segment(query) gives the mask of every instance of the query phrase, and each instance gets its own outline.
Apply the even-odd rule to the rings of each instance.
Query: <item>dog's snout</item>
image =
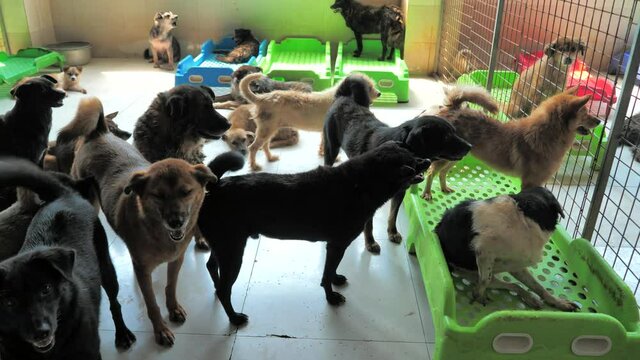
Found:
[[[49,324],[43,321],[39,321],[36,325],[36,327],[34,331],[34,340],[37,341],[41,341],[46,339],[50,337],[51,333],[51,328]]]
[[[185,221],[184,217],[180,216],[173,216],[168,219],[167,220],[167,224],[170,228],[175,229],[180,229],[184,226]]]
[[[376,97],[380,97],[382,95],[381,92],[377,92],[376,95]]]

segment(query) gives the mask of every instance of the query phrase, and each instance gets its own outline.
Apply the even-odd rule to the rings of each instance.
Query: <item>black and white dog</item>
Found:
[[[544,247],[554,230],[560,217],[564,217],[563,211],[558,201],[550,191],[542,187],[533,187],[514,195],[503,195],[485,200],[467,200],[446,211],[435,230],[438,237],[445,257],[450,266],[466,275],[471,271],[477,283],[473,293],[474,299],[485,305],[489,300],[486,292],[486,288],[503,289],[517,293],[528,306],[538,309],[542,307],[542,302],[525,289],[516,284],[505,282],[495,277],[496,273],[507,272],[541,297],[544,302],[563,311],[573,311],[577,309],[576,304],[553,296],[532,276],[527,267],[538,264],[542,259]]]

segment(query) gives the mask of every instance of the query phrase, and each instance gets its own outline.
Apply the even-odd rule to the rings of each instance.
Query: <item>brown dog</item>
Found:
[[[229,120],[231,127],[222,137],[231,150],[240,152],[242,155],[246,155],[249,146],[255,139],[256,124],[252,118],[251,111],[254,105],[241,105],[229,115]],[[299,135],[298,131],[292,128],[280,128],[270,141],[270,148],[276,148],[296,145],[299,141]]]
[[[554,95],[563,91],[567,76],[567,71],[577,58],[579,53],[584,55],[585,46],[583,41],[562,37],[545,47],[544,53],[545,55],[524,71],[516,81],[513,86],[513,90],[508,104],[504,107],[503,112],[513,118],[522,117],[530,114],[532,110],[544,100]]]
[[[270,162],[277,161],[278,157],[270,152],[269,142],[280,128],[289,127],[304,130],[321,132],[323,129],[325,117],[335,97],[336,91],[340,84],[321,92],[303,93],[298,91],[288,90],[279,90],[259,95],[253,92],[250,86],[253,81],[262,78],[263,74],[257,73],[246,76],[240,83],[240,92],[246,100],[255,105],[253,112],[253,118],[257,125],[255,141],[249,146],[249,158],[251,169],[255,171],[262,170],[256,162],[256,154],[259,149],[263,149],[267,158]],[[368,76],[361,74],[353,74],[349,77],[361,77],[370,83],[370,90],[369,98],[372,102],[382,94],[375,88],[375,84]]]
[[[445,118],[453,124],[458,134],[472,145],[471,153],[498,171],[522,178],[522,189],[541,186],[558,170],[565,155],[574,142],[576,134],[586,135],[601,122],[589,114],[585,105],[590,101],[591,95],[579,97],[574,95],[579,87],[573,87],[542,102],[530,116],[521,120],[504,123],[493,118],[480,111],[462,107],[463,102],[472,102],[493,113],[497,112],[498,106],[495,101],[483,88],[455,88],[447,92],[447,102],[438,115]],[[444,160],[439,160],[432,163],[428,171],[427,182],[422,196],[426,201],[431,199],[431,186],[435,174],[439,173],[441,189],[445,192],[454,191],[446,186],[446,174],[455,163]]]
[[[44,160],[43,166],[45,170],[62,172],[69,175],[73,163],[76,149],[79,147],[81,138],[89,134],[93,129],[102,109],[102,105],[99,99],[94,97],[81,98],[76,114],[73,120],[59,131],[56,141],[50,141]],[[109,131],[123,140],[127,140],[131,137],[131,133],[120,129],[113,119],[117,116],[118,112],[114,112],[105,116],[104,115]]]
[[[170,321],[182,323],[186,320],[186,312],[178,302],[176,295],[178,276],[183,260],[185,250],[196,229],[197,216],[204,197],[204,187],[210,181],[217,181],[212,172],[203,164],[191,165],[184,160],[168,159],[150,164],[132,145],[108,132],[106,122],[101,116],[92,132],[84,138],[84,142],[77,152],[72,171],[76,178],[94,177],[99,185],[102,210],[110,224],[129,249],[137,279],[146,304],[148,315],[153,325],[156,342],[162,345],[172,346],[175,340],[174,335],[163,320],[153,292],[151,273],[160,264],[168,262],[166,301]]]

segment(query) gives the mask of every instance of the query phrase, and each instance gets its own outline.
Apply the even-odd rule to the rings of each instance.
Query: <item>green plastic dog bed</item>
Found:
[[[438,181],[434,181],[432,201],[428,202],[420,197],[425,184],[413,185],[404,197],[405,209],[411,221],[407,240],[408,249],[417,255],[430,305],[436,333],[436,349],[433,358],[439,360],[489,360],[524,359],[528,360],[595,359],[623,360],[640,358],[640,322],[637,304],[631,291],[589,243],[583,239],[571,240],[568,234],[559,227],[545,247],[543,261],[531,269],[534,275],[552,294],[579,303],[580,311],[573,313],[561,312],[549,307],[531,311],[515,294],[498,290],[488,290],[491,300],[487,306],[470,302],[473,284],[456,274],[450,273],[434,230],[444,211],[469,198],[481,199],[519,191],[520,185],[518,179],[498,174],[469,154],[449,172],[448,185],[456,191],[450,194],[441,193]],[[503,281],[518,282],[505,273],[496,275]]]
[[[11,89],[15,83],[25,77],[34,75],[46,68],[53,65],[57,65],[61,71],[65,61],[64,56],[57,52],[39,48],[26,48],[18,51],[15,56],[11,56],[4,52],[0,52],[0,96],[4,97],[8,97]]]
[[[260,62],[263,72],[273,79],[288,81],[303,81],[312,85],[315,91],[323,90],[332,86],[331,55],[331,51],[329,42],[323,43],[316,39],[310,38],[287,38],[279,43],[272,40],[269,44],[266,57]]]
[[[334,83],[337,83],[353,72],[357,72],[366,74],[374,80],[378,89],[383,95],[375,102],[378,104],[386,104],[405,103],[409,101],[409,75],[408,68],[404,60],[400,58],[400,51],[396,49],[392,60],[379,61],[378,59],[381,55],[382,47],[380,40],[363,40],[363,51],[361,56],[356,58],[352,55],[357,45],[355,40],[351,40],[345,44],[339,43],[334,75]]]

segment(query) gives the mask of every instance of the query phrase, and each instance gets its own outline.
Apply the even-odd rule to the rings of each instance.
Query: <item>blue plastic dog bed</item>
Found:
[[[216,59],[219,54],[231,51],[236,45],[232,37],[227,36],[217,43],[212,40],[208,40],[202,44],[201,53],[195,57],[188,55],[178,63],[175,79],[175,85],[187,84],[196,85],[204,85],[212,87],[230,87],[231,75],[237,68],[243,65],[250,65],[257,66],[265,55],[267,51],[268,41],[264,40],[260,43],[259,52],[259,56],[250,58],[246,63],[232,64],[222,62]]]

